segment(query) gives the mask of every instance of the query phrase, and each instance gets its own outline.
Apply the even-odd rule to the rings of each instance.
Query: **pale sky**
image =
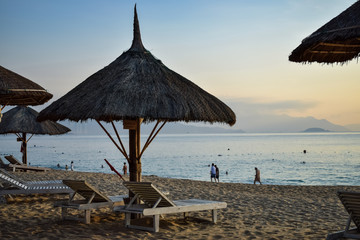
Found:
[[[28,78],[42,86],[55,96],[48,103],[55,101],[91,75],[109,64],[130,47],[132,39],[133,7],[136,2],[143,43],[146,48],[169,68],[189,79],[199,86],[227,103],[247,105],[246,111],[265,111],[270,114],[284,114],[296,117],[312,116],[318,119],[326,119],[335,124],[360,124],[360,69],[356,59],[344,65],[300,64],[287,61],[291,51],[299,45],[302,40],[355,2],[355,0],[209,0],[156,1],[134,0],[63,0],[59,1],[41,0],[0,0],[0,65]],[[40,112],[46,105],[35,108]]]

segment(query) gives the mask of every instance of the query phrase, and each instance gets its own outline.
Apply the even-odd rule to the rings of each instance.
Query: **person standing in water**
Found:
[[[255,175],[254,184],[256,184],[256,182],[260,182],[258,183],[262,184],[260,178],[260,171],[256,166],[255,169]]]
[[[123,174],[126,175],[127,175],[127,167],[126,162],[124,162],[123,169]]]
[[[215,165],[216,172],[216,176],[215,181],[216,183],[216,178],[218,183],[219,181],[219,167],[218,169],[217,165]]]
[[[210,172],[211,178],[211,183],[213,179],[214,178],[215,183],[216,181],[216,169],[214,164],[213,162],[211,168]]]

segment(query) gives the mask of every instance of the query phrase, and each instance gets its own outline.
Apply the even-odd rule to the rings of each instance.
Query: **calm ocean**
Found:
[[[209,181],[209,164],[213,163],[217,164],[220,170],[220,181],[229,182],[252,183],[254,176],[254,167],[258,167],[261,171],[261,177],[264,184],[295,185],[360,185],[360,133],[304,133],[282,134],[206,134],[160,135],[156,138],[145,152],[142,158],[142,171],[144,175],[157,175],[162,177],[179,178]],[[102,172],[111,173],[110,169],[102,159],[107,158],[120,173],[125,160],[105,134],[98,136],[81,136],[68,134],[61,136],[46,136],[34,135],[28,145],[28,160],[31,165],[56,168],[59,162],[62,169],[73,160],[76,171]],[[16,135],[1,135],[0,140],[0,157],[11,154],[21,160],[20,143],[16,141]],[[122,140],[126,147],[129,139],[125,135]],[[146,138],[142,138],[142,143],[146,142]]]

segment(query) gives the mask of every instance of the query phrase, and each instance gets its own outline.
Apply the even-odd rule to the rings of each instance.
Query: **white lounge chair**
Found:
[[[5,156],[5,157],[10,163],[9,165],[8,163],[8,168],[15,172],[16,170],[25,171],[46,171],[50,170],[52,169],[43,167],[29,166],[22,163],[18,160],[12,155],[8,155],[10,156]]]
[[[6,165],[0,156],[0,166],[1,168],[6,167]]]
[[[84,180],[63,180],[63,183],[70,187],[74,192],[68,201],[63,201],[55,202],[54,207],[61,207],[62,211],[62,219],[75,220],[83,220],[87,224],[89,224],[91,220],[90,215],[92,210],[93,210],[105,207],[113,207],[122,204],[124,198],[128,196],[126,195],[110,196],[108,197],[104,195],[99,191]],[[85,215],[84,218],[71,216],[68,213],[68,209],[84,210]],[[83,198],[80,200],[74,199],[77,194]]]
[[[346,224],[345,230],[333,233],[328,234],[327,238],[325,239],[329,240],[333,240],[343,238],[360,239],[360,192],[353,192],[339,191],[337,194],[340,200],[344,206],[349,215],[349,217]],[[351,229],[350,228],[351,221],[353,221],[356,227]]]
[[[115,207],[114,211],[122,212],[125,213],[125,227],[143,230],[157,232],[159,231],[159,215],[178,213],[184,213],[184,215],[189,212],[195,211],[212,210],[212,220],[215,224],[217,220],[217,209],[226,208],[228,203],[222,202],[194,199],[172,201],[168,198],[150,182],[123,182],[124,186],[128,188],[135,196],[131,199],[129,203],[124,206]],[[131,214],[141,214],[144,216],[153,216],[153,227],[148,227],[140,226],[131,224]],[[135,204],[137,199],[141,200],[145,204]]]
[[[22,163],[18,160],[12,155],[9,155],[7,156],[4,157],[12,164],[17,165],[23,165],[23,163]]]
[[[67,186],[63,184],[61,180],[36,181],[23,181],[3,169],[0,169],[0,181],[3,183],[0,183],[0,196],[4,196],[7,195],[11,197],[11,195],[17,195],[22,194],[26,195],[33,194],[54,194],[71,193],[74,191]]]

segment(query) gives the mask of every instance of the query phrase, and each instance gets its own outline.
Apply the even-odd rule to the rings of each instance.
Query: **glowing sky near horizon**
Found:
[[[336,124],[360,124],[360,70],[356,59],[344,65],[301,64],[289,62],[288,57],[292,50],[298,46],[302,40],[355,2],[355,0],[243,0],[155,1],[79,0],[75,1],[21,0],[0,0],[0,65],[18,73],[38,83],[55,95],[50,103],[63,95],[97,71],[108,65],[130,47],[132,39],[133,6],[136,2],[138,12],[143,44],[149,50],[169,68],[189,79],[207,91],[226,102],[241,102],[264,109],[272,114],[284,114],[300,117],[312,116],[318,119],[326,119]]]

